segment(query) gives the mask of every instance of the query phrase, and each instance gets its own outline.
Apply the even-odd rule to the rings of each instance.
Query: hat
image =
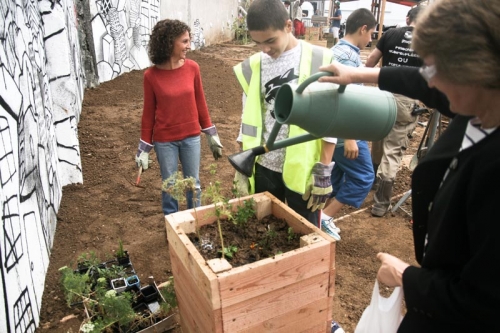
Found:
[[[340,7],[340,1],[335,1],[334,5],[338,7]]]

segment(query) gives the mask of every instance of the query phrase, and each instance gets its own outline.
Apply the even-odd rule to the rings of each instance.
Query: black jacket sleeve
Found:
[[[449,117],[454,117],[454,115],[449,108],[449,102],[446,96],[441,92],[434,88],[430,88],[425,80],[419,73],[418,68],[412,67],[383,67],[380,72],[378,84],[380,89],[394,93],[400,94],[412,98],[417,99],[423,103],[428,107],[437,109],[441,113]]]

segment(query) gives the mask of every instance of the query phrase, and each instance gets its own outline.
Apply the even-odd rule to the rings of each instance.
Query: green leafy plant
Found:
[[[196,194],[196,179],[193,177],[188,177],[184,178],[180,172],[175,172],[168,178],[163,182],[162,186],[162,190],[170,195],[180,203],[186,203],[186,195],[188,191],[193,193],[193,203],[194,209],[196,230],[199,234],[197,209],[196,208],[198,204]]]
[[[259,242],[259,245],[263,248],[267,250],[270,250],[270,246],[272,242],[277,236],[277,232],[269,226],[268,226],[267,230],[264,235],[263,239]]]
[[[246,15],[239,14],[237,18],[234,19],[231,26],[231,31],[233,31],[235,40],[237,43],[244,44],[248,44],[250,40],[249,35],[248,29],[246,23]]]
[[[220,240],[221,244],[221,248],[224,249],[224,241],[221,224],[221,220],[225,217],[232,220],[232,211],[231,206],[228,199],[221,193],[221,185],[219,181],[215,181],[214,183],[210,182],[205,191],[203,195],[205,199],[211,202],[214,206],[215,213]],[[210,173],[215,176],[216,173],[216,165],[211,164],[211,168]],[[222,258],[225,259],[225,253],[226,252],[222,251]]]
[[[124,250],[123,243],[121,239],[119,239],[119,246],[117,251],[116,252],[116,257],[118,258],[122,258],[126,256],[126,254]]]
[[[80,274],[81,273],[76,273],[67,266],[64,266],[59,269],[62,275],[61,281],[65,294],[65,298],[68,306],[72,306],[73,304],[81,301],[90,291],[90,278],[88,273]]]
[[[249,220],[255,216],[255,199],[251,198],[247,200],[244,200],[243,205],[240,204],[237,209],[233,216],[232,220],[234,224],[244,229],[247,225],[248,220]]]
[[[234,255],[238,250],[238,248],[234,245],[230,245],[229,247],[225,247],[224,246],[223,251],[219,251],[219,252],[224,254],[224,256],[230,258],[228,259],[232,259]]]
[[[91,268],[82,273],[82,270],[72,270],[67,265],[59,269],[62,275],[61,280],[68,306],[73,306],[77,304],[83,304],[86,310],[87,318],[82,325],[80,330],[87,333],[120,332],[125,328],[127,332],[136,332],[135,328],[147,327],[155,323],[155,318],[159,314],[135,312],[132,306],[138,294],[130,291],[117,292],[110,288],[109,279],[118,276],[126,275],[125,268],[118,265],[107,266],[99,262],[94,252],[81,254],[78,258],[80,264],[91,265]],[[172,285],[169,298],[169,306],[164,305],[165,302],[160,302],[160,307],[166,310],[162,313],[166,316],[177,304],[170,299],[175,299],[175,293]]]
[[[162,312],[167,313],[168,313],[173,309],[177,307],[177,300],[175,292],[174,283],[174,278],[172,275],[169,279],[168,283],[166,283],[163,287],[159,289],[163,302],[160,307],[161,307]]]
[[[292,226],[291,228],[290,226],[287,230],[287,238],[288,242],[290,242],[296,239],[297,236],[293,230]]]

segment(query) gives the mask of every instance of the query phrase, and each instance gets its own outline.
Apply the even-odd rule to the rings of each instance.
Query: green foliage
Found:
[[[159,290],[162,298],[164,302],[162,302],[160,307],[161,307],[162,312],[167,313],[169,313],[173,308],[177,307],[177,300],[175,292],[174,283],[174,279],[171,275],[167,284]]]
[[[242,44],[248,44],[251,40],[249,36],[248,28],[246,22],[246,15],[244,15],[240,13],[237,18],[235,18],[231,25],[231,29],[234,33],[234,38],[237,43]]]
[[[96,268],[98,267],[100,263],[99,259],[96,254],[94,250],[89,252],[85,252],[79,255],[77,259],[78,265],[80,267],[85,267],[89,268],[89,270],[92,268]]]
[[[233,217],[232,219],[233,223],[242,228],[246,227],[247,225],[248,220],[249,220],[255,216],[255,208],[254,210],[255,200],[252,198],[248,200],[244,200],[243,205],[239,206],[235,213],[234,212]]]
[[[59,270],[62,274],[61,282],[65,293],[65,298],[68,306],[70,306],[74,303],[81,301],[83,296],[89,293],[90,289],[90,283],[89,285],[90,278],[88,274],[82,274],[76,273],[72,270],[66,266],[59,268]]]
[[[191,191],[194,193],[196,190],[196,186],[195,188],[196,181],[194,177],[190,177],[184,178],[180,172],[175,172],[168,178],[162,183],[162,190],[170,195],[180,203],[186,201],[186,192]]]
[[[214,183],[210,182],[203,194],[204,198],[213,204],[215,209],[215,215],[217,219],[217,223],[219,235],[220,236],[221,248],[224,249],[224,241],[221,224],[221,220],[225,215],[228,219],[232,219],[232,214],[231,205],[229,204],[229,200],[224,197],[221,192],[221,185],[219,181],[215,181]],[[210,173],[215,176],[216,173],[216,165],[211,163],[210,168]],[[226,254],[222,250],[222,258],[224,259]]]
[[[223,251],[219,251],[219,253],[223,253],[225,257],[227,257],[230,259],[232,259],[234,255],[238,250],[238,248],[234,245],[230,245],[229,247],[225,247],[224,246]]]
[[[112,266],[102,268],[98,268],[97,271],[100,277],[111,280],[114,279],[121,277],[125,277],[126,273],[126,271],[124,267],[119,265],[113,265],[115,264],[111,265]]]
[[[269,250],[272,242],[277,236],[277,232],[269,226],[268,225],[268,229],[264,235],[263,239],[259,242],[259,244],[261,247],[266,249]]]
[[[288,242],[290,242],[294,240],[297,236],[294,232],[292,227],[289,227],[287,230],[287,238]]]
[[[65,295],[66,303],[70,306],[80,303],[84,303],[89,319],[79,328],[83,332],[90,333],[113,332],[122,331],[123,327],[131,328],[146,324],[146,326],[154,324],[154,319],[158,314],[135,313],[132,307],[134,300],[135,293],[126,291],[119,293],[109,287],[110,279],[127,275],[125,268],[119,265],[106,266],[100,262],[94,252],[81,254],[78,258],[80,266],[89,267],[83,275],[79,270],[74,271],[67,266],[58,269],[62,275],[61,280]],[[167,302],[160,302],[160,307],[164,310],[163,314],[167,315],[177,304],[175,300],[175,293],[172,282],[171,289],[167,289],[166,296],[162,295]]]
[[[123,243],[121,239],[119,239],[119,246],[117,251],[116,252],[116,257],[118,258],[122,258],[126,256],[123,246]]]

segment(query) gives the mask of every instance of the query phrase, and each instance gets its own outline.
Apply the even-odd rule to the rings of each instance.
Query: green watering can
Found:
[[[252,175],[256,156],[278,149],[324,137],[331,137],[372,141],[377,141],[386,137],[392,128],[396,119],[397,110],[396,101],[391,93],[380,90],[376,87],[353,85],[346,86],[329,83],[316,82],[320,77],[334,75],[328,72],[319,72],[307,78],[302,84],[285,84],[278,90],[275,101],[275,110],[276,122],[265,145],[252,148],[229,156],[230,163],[237,171],[249,177]],[[298,126],[310,133],[274,142],[276,137],[283,124]]]

